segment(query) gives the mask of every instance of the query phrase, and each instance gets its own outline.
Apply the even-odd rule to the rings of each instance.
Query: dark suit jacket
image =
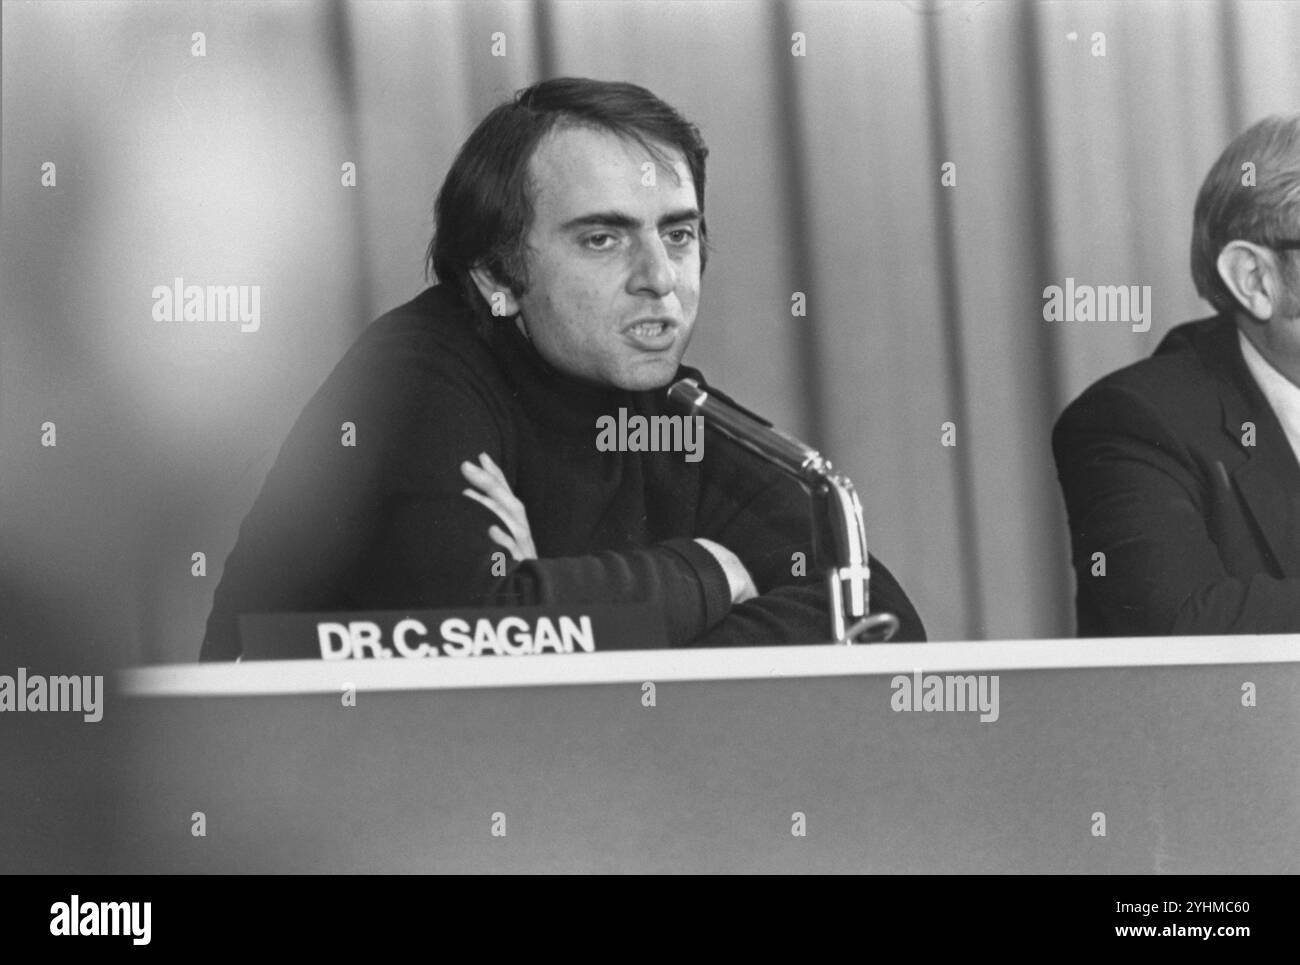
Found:
[[[1053,432],[1053,450],[1068,513],[1076,581],[1079,636],[1300,631],[1300,467],[1280,424],[1244,363],[1234,322],[1223,316],[1180,325],[1169,333],[1151,357],[1101,379],[1065,410]],[[1243,443],[1250,426],[1254,427],[1254,446]],[[1104,576],[1095,562],[1096,553],[1104,553]]]

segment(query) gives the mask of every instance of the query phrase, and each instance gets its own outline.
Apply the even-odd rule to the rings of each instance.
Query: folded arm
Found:
[[[208,622],[201,659],[232,659],[239,654],[236,624],[238,613],[363,608],[649,603],[663,615],[669,645],[685,645],[724,617],[732,599],[725,572],[708,550],[690,538],[671,539],[645,548],[548,559],[515,559],[498,533],[501,521],[490,507],[467,496],[462,464],[486,452],[496,465],[510,465],[500,427],[510,422],[468,384],[415,372],[413,386],[397,386],[378,401],[357,403],[366,393],[342,391],[314,399],[292,430],[228,558]],[[346,421],[355,425],[354,446],[342,445],[339,427]]]

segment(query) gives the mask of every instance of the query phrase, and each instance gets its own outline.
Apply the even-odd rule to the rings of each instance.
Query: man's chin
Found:
[[[666,360],[652,365],[644,365],[623,374],[618,383],[619,387],[625,391],[640,392],[655,391],[665,389],[672,384],[680,363],[675,359],[670,362]]]

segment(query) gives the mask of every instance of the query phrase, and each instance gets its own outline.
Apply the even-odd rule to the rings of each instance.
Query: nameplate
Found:
[[[239,616],[243,660],[274,659],[409,659],[534,656],[541,654],[575,654],[614,650],[660,649],[668,646],[661,614],[647,603],[619,605],[597,604],[562,607],[551,606],[293,613],[252,613]]]

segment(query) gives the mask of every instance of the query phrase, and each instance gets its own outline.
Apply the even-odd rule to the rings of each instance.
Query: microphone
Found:
[[[674,383],[667,391],[669,401],[688,416],[701,415],[706,423],[727,437],[800,481],[810,484],[819,483],[832,469],[830,463],[816,450],[774,428],[771,424],[717,393],[702,389],[696,380],[687,378]]]
[[[832,562],[826,569],[832,639],[844,646],[861,641],[889,641],[901,624],[893,613],[869,611],[869,557],[861,503],[849,477],[835,472],[830,462],[816,450],[779,430],[715,391],[704,390],[694,378],[678,380],[667,391],[668,402],[689,417],[695,415],[728,438],[809,487],[825,519],[829,522],[833,541],[831,548]],[[815,532],[817,528],[816,516],[812,524]]]

